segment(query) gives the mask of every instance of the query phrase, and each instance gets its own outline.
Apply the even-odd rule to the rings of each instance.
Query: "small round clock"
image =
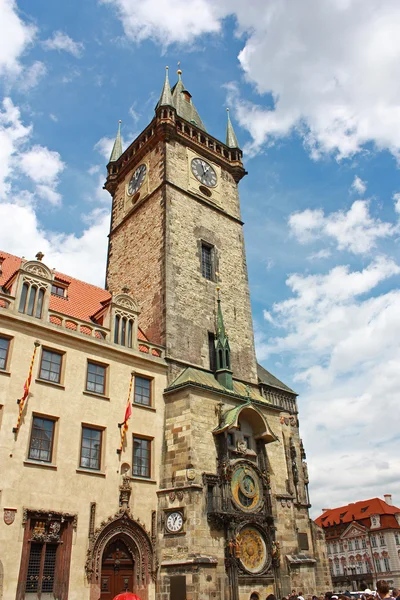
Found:
[[[209,187],[215,187],[217,183],[217,176],[215,171],[213,167],[206,161],[202,159],[198,158],[194,158],[191,162],[191,168],[193,174],[200,183]]]
[[[137,193],[140,188],[144,182],[146,175],[147,168],[145,164],[140,164],[137,168],[133,174],[128,184],[127,193],[132,196]]]
[[[182,513],[178,511],[174,511],[169,513],[166,520],[166,528],[167,532],[172,533],[177,533],[181,531],[183,527],[183,517]]]

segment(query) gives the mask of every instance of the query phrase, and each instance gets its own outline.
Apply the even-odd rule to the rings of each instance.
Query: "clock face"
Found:
[[[244,527],[236,538],[240,549],[240,560],[244,568],[251,573],[258,573],[266,567],[267,559],[267,552],[265,540],[259,531],[253,527]]]
[[[166,527],[169,532],[176,533],[182,530],[183,526],[183,518],[182,513],[181,513],[177,511],[175,512],[171,512],[168,516],[166,522]]]
[[[191,168],[193,174],[200,183],[209,187],[215,187],[217,183],[217,176],[215,171],[209,163],[202,159],[198,158],[194,158],[191,162]]]
[[[146,165],[142,164],[136,169],[131,178],[129,182],[127,191],[129,195],[134,195],[139,190],[143,183],[145,179],[146,175]]]
[[[255,470],[250,466],[246,464],[240,464],[235,467],[232,474],[231,487],[233,498],[236,505],[238,505],[240,509],[246,512],[254,512],[260,509],[263,503],[262,489],[262,485],[259,477]]]

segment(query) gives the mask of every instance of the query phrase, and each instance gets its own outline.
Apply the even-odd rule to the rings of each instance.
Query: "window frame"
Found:
[[[56,431],[56,426],[58,419],[55,417],[33,413],[30,433],[28,449],[27,460],[42,464],[50,465],[55,464],[53,460],[55,455],[54,451]],[[51,422],[53,425],[51,441],[50,450],[49,452],[50,454],[49,460],[44,460],[40,458],[35,458],[31,456],[34,426],[35,419],[39,419]]]
[[[58,385],[62,385],[63,380],[65,352],[58,350],[45,346],[43,346],[41,350],[41,354],[39,366],[37,379],[41,382],[45,382],[49,384]],[[48,352],[59,355],[61,360],[60,359],[60,364],[59,377],[58,381],[54,381],[50,379],[42,378],[42,367],[44,356],[44,352]]]
[[[4,359],[4,367],[0,367],[0,372],[7,372],[8,370],[10,354],[11,350],[11,346],[13,338],[10,336],[1,333],[0,336],[0,340],[2,339],[7,341],[8,342]]]
[[[152,462],[153,458],[153,446],[154,438],[152,437],[135,433],[132,433],[132,477],[137,478],[143,480],[152,480],[153,470]],[[135,440],[139,440],[148,442],[148,475],[137,474],[134,472],[135,464]]]
[[[135,373],[134,378],[133,402],[133,405],[148,408],[153,408],[153,386],[154,378],[144,375]],[[145,380],[149,382],[149,404],[144,404],[146,403],[136,401],[136,397],[137,381],[138,379]]]
[[[50,291],[52,295],[62,298],[67,298],[67,292],[68,286],[57,281],[52,281],[51,285],[51,289]],[[53,288],[57,288],[58,290],[62,290],[63,292],[64,293],[60,294],[55,291],[53,291]]]
[[[108,371],[109,365],[98,361],[87,358],[87,363],[86,373],[85,386],[85,392],[96,395],[103,396],[107,396],[108,384]],[[104,373],[103,390],[102,392],[98,392],[88,388],[89,364],[95,365],[96,367],[100,367],[104,369]]]
[[[81,439],[80,444],[79,465],[79,469],[87,470],[94,473],[102,472],[104,467],[103,460],[104,437],[104,433],[105,429],[104,427],[94,425],[86,423],[81,423]],[[83,435],[84,429],[88,429],[94,431],[98,431],[100,434],[99,462],[98,468],[94,468],[89,466],[82,465],[82,456],[83,442],[84,438]]]
[[[215,281],[215,246],[212,244],[201,239],[200,244],[200,266],[201,274],[203,278],[209,281]],[[208,264],[207,266],[204,259],[204,255],[203,250],[209,251],[209,257],[210,277],[206,275]]]

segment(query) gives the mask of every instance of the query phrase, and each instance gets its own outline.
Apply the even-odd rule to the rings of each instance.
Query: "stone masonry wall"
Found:
[[[253,332],[243,234],[241,223],[228,217],[225,213],[215,210],[212,206],[185,193],[188,185],[188,160],[185,147],[178,143],[167,145],[167,163],[169,171],[174,174],[174,183],[182,189],[167,187],[167,207],[166,274],[167,284],[166,291],[167,355],[209,368],[208,332],[215,332],[216,283],[203,277],[201,271],[201,244],[203,240],[214,246],[216,267],[219,277],[223,313],[231,348],[231,362],[234,376],[249,381],[257,382]],[[221,196],[224,209],[239,216],[239,199],[236,185],[221,178]]]
[[[162,189],[160,188],[147,198],[140,200],[136,208],[132,209],[128,217],[122,220],[126,214],[125,201],[125,186],[137,166],[136,164],[118,186],[114,197],[107,269],[107,288],[114,293],[120,292],[124,286],[128,287],[131,295],[138,300],[141,311],[139,322],[140,326],[151,341],[155,343],[164,343],[164,308],[163,304],[164,274],[163,252],[164,244],[164,214]],[[160,170],[163,162],[163,153],[161,144],[149,153],[144,162],[148,163],[148,191],[154,190],[161,180]]]

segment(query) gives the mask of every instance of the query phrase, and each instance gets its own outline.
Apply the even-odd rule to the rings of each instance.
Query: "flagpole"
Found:
[[[25,404],[29,394],[30,384],[31,384],[33,368],[37,349],[40,345],[40,343],[37,339],[34,343],[34,349],[30,365],[28,376],[25,382],[24,387],[24,392],[22,398],[16,400],[19,407],[19,411],[16,426],[12,428],[13,433],[17,435],[19,431],[21,423],[22,416]]]
[[[128,428],[128,421],[132,413],[131,400],[131,396],[135,371],[131,371],[131,377],[129,387],[127,402],[125,411],[124,422],[117,424],[121,431],[120,432],[121,439],[120,446],[117,450],[117,454],[121,454],[123,447],[126,435]]]

